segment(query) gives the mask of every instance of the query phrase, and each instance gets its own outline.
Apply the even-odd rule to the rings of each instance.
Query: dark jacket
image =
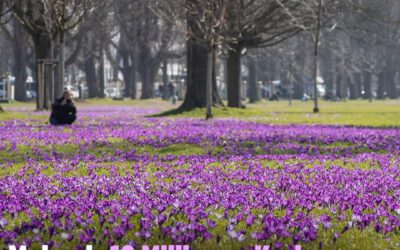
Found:
[[[57,98],[55,102],[52,106],[52,112],[50,118],[50,120],[53,125],[57,125],[72,124],[76,119],[76,115],[77,111],[75,106],[73,102],[71,100],[67,100],[66,104],[62,105],[62,103],[64,100],[63,96],[62,98],[58,99]]]

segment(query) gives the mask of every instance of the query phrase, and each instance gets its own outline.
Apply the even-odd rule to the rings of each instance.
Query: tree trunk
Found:
[[[213,106],[224,106],[224,105],[220,97],[218,92],[217,79],[217,66],[216,49],[214,48],[212,56],[212,89],[213,87],[212,96]]]
[[[343,78],[342,74],[338,73],[336,76],[336,95],[338,99],[342,100],[344,98],[343,93],[343,85],[342,81],[343,83]]]
[[[387,72],[385,71],[383,71],[379,73],[378,78],[378,86],[377,95],[377,99],[382,100],[384,100],[386,96],[385,95],[386,88],[385,88],[387,77]]]
[[[137,72],[138,58],[137,51],[132,51],[130,54],[131,59],[131,63],[132,63],[130,68],[131,72],[130,84],[131,86],[131,97],[132,99],[136,99],[137,97]]]
[[[65,35],[63,31],[59,31],[59,41],[58,60],[58,66],[57,64],[58,70],[58,77],[54,84],[55,96],[59,97],[62,96],[64,88],[65,76]]]
[[[168,70],[168,61],[166,59],[163,61],[162,72],[162,78],[163,82],[162,93],[160,93],[162,97],[162,99],[167,100],[168,98],[168,86],[169,78],[167,70]]]
[[[260,101],[261,99],[261,91],[260,87],[258,83],[257,76],[257,63],[254,57],[249,56],[249,99],[250,103],[254,103]]]
[[[158,70],[160,66],[160,62],[155,62],[156,59],[152,58],[152,55],[150,49],[147,45],[144,45],[140,48],[138,66],[138,71],[141,79],[142,85],[142,92],[141,99],[149,99],[154,98],[154,81]]]
[[[362,88],[362,74],[360,73],[355,73],[354,78],[354,83],[356,87],[354,88],[356,88],[356,92],[355,96],[358,100],[361,96]]]
[[[132,88],[131,80],[132,78],[132,72],[131,67],[130,58],[126,50],[124,50],[122,55],[122,62],[123,66],[122,67],[122,73],[125,85],[125,88],[124,97],[131,97],[133,91]]]
[[[51,105],[51,101],[50,99],[49,92],[52,88],[53,83],[51,78],[46,72],[45,67],[40,71],[38,63],[37,66],[37,73],[36,77],[37,87],[37,110],[49,109]],[[34,38],[34,42],[36,57],[37,62],[46,59],[51,59],[52,42],[50,36],[45,33],[38,33]],[[42,82],[43,86],[39,86]]]
[[[93,56],[91,55],[85,60],[84,64],[84,68],[86,77],[86,81],[88,88],[89,94],[89,98],[92,98],[99,97],[99,91],[97,77],[96,73],[95,60]]]
[[[388,88],[389,86],[389,98],[392,99],[398,99],[399,97],[399,93],[397,92],[399,92],[397,88],[397,82],[394,80],[390,82]]]
[[[142,92],[141,99],[143,99],[141,100],[154,98],[154,77],[153,71],[151,66],[147,66],[149,67],[142,68],[139,72],[141,78],[142,84]]]
[[[364,71],[363,74],[363,91],[364,89],[363,99],[370,100],[372,100],[372,76],[370,72],[366,71]]]
[[[125,97],[130,97],[128,98],[136,99],[136,82],[137,82],[136,78],[136,74],[137,56],[135,52],[129,52],[126,50],[123,51],[126,52],[122,55],[123,67],[122,72],[125,84]]]
[[[180,108],[184,110],[190,110],[196,108],[202,108],[206,106],[206,95],[207,57],[207,48],[197,44],[192,40],[187,41],[187,89],[184,101]]]
[[[395,78],[396,74],[396,72],[395,71],[391,71],[388,77],[389,77],[386,87],[387,87],[387,92],[388,92],[387,96],[391,99],[396,99],[398,98],[397,83]]]
[[[105,69],[105,64],[104,60],[105,60],[104,56],[104,52],[101,46],[100,57],[100,61],[98,70],[99,84],[99,96],[100,98],[104,98],[105,96],[105,87],[107,79],[106,80]]]
[[[227,87],[228,103],[228,107],[242,108],[240,91],[241,87],[241,52],[242,50],[240,46],[235,48],[230,49],[228,53],[227,70]]]
[[[213,77],[214,57],[214,50],[215,50],[213,46],[209,46],[208,48],[207,59],[207,71],[206,90],[206,119],[210,119],[213,117],[212,112],[212,104],[213,94],[212,96],[213,90]]]
[[[357,96],[358,89],[357,91],[357,86],[353,81],[349,86],[350,94],[350,98],[348,99],[353,100],[359,99],[358,98],[358,94]]]
[[[14,65],[13,63],[13,73],[16,78],[15,81],[15,99],[18,101],[26,101],[26,91],[27,87],[26,84],[27,74],[26,72],[28,60],[27,55],[27,44],[26,42],[27,36],[23,28],[17,20],[14,20],[13,24],[14,32],[14,37],[15,41],[13,43]]]
[[[360,94],[359,86],[360,78],[360,74],[356,73],[355,73],[349,76],[350,83],[349,84],[350,95],[349,99],[351,100],[355,100],[359,98],[359,92]]]

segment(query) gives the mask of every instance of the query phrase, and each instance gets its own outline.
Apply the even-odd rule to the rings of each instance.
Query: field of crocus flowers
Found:
[[[149,245],[188,244],[195,249],[248,249],[256,245],[269,245],[274,249],[284,249],[297,244],[306,249],[400,249],[400,128],[375,128],[317,125],[276,125],[225,118],[206,121],[196,118],[149,118],[144,116],[158,110],[123,106],[85,106],[79,110],[79,119],[76,124],[66,127],[52,127],[43,123],[35,114],[29,113],[29,119],[9,119],[0,121],[0,250],[10,244],[25,245],[34,250],[45,243],[54,249],[79,249],[91,244],[96,249],[106,249],[113,245]]]

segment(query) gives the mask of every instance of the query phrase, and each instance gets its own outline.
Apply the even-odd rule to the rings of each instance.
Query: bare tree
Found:
[[[13,59],[12,73],[16,77],[15,82],[15,99],[19,101],[26,101],[26,89],[27,69],[30,55],[31,48],[31,44],[29,35],[17,19],[10,20],[12,21],[2,27],[1,28],[1,32],[5,37],[8,41],[9,45],[12,49]]]
[[[50,14],[52,18],[52,22],[55,27],[57,31],[58,39],[58,78],[55,83],[54,91],[56,96],[61,96],[64,88],[65,70],[65,37],[67,32],[71,31],[75,31],[75,32],[79,30],[79,25],[84,19],[100,5],[105,1],[101,0],[46,0],[45,2],[46,8],[50,10]]]
[[[36,64],[37,75],[36,73],[37,81],[37,109],[40,110],[50,108],[51,102],[54,95],[53,82],[53,72],[52,68],[46,67],[42,69],[39,65],[44,65],[48,63],[51,65],[53,58],[53,39],[55,36],[57,31],[54,26],[52,21],[51,12],[47,7],[45,0],[35,0],[33,1],[22,1],[19,5],[14,8],[14,14],[29,33],[31,36],[34,43],[37,66]]]
[[[224,0],[211,1],[189,0],[181,0],[179,1],[156,1],[156,10],[163,15],[165,19],[174,21],[183,33],[184,32],[188,38],[187,48],[188,52],[188,71],[187,90],[186,97],[181,109],[190,109],[197,106],[203,106],[205,103],[207,108],[206,115],[207,119],[212,117],[213,89],[213,78],[214,54],[218,46],[224,43],[223,31],[226,26],[226,9],[228,1]],[[195,60],[203,58],[202,62],[206,61],[205,80],[204,78],[205,89],[200,87],[202,83],[197,83],[193,76],[202,77],[196,73],[200,70],[194,66]],[[200,92],[200,96],[194,92],[200,89],[205,90]]]

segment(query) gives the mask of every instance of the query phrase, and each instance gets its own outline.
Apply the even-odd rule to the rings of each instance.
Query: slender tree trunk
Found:
[[[392,80],[389,84],[389,98],[392,99],[398,99],[399,97],[399,92],[397,88],[397,82],[394,80]]]
[[[63,31],[59,31],[59,41],[58,60],[58,77],[56,81],[55,82],[54,91],[55,89],[55,96],[59,97],[60,96],[62,95],[64,89],[65,73],[65,35]]]
[[[354,100],[358,99],[358,90],[357,85],[354,79],[354,76],[350,76],[348,77],[349,81],[349,86],[350,96],[349,98],[350,100]]]
[[[397,73],[393,70],[391,70],[388,76],[388,79],[386,87],[387,89],[388,94],[386,95],[391,99],[396,99],[398,98],[397,83],[395,78],[396,74]]]
[[[50,102],[51,102],[48,92],[52,87],[51,85],[53,84],[52,80],[46,72],[44,65],[41,70],[38,63],[37,63],[37,75],[36,80],[37,84],[37,110],[47,109],[51,106]],[[34,38],[34,42],[36,57],[37,62],[46,59],[51,59],[52,42],[48,34],[44,33],[38,33]],[[42,84],[42,86],[38,86]]]
[[[212,110],[212,100],[213,94],[212,96],[213,90],[212,84],[213,80],[213,70],[214,62],[213,64],[214,58],[214,49],[213,45],[208,47],[207,60],[207,72],[206,91],[206,119],[210,119],[213,117]]]
[[[354,96],[355,96],[356,99],[359,99],[361,97],[362,87],[362,74],[360,73],[355,73],[354,76],[354,83],[356,92]]]
[[[105,61],[104,52],[101,46],[100,57],[100,61],[98,70],[99,84],[99,96],[100,98],[104,98],[105,96],[105,87],[107,79],[106,80],[105,71],[105,64],[104,59]]]
[[[315,37],[314,52],[314,72],[313,76],[314,80],[314,110],[313,108],[314,113],[318,113],[319,111],[318,98],[318,87],[317,89],[318,80],[319,58],[319,46],[320,38],[321,26],[322,6],[322,0],[318,0],[318,9],[317,28]]]
[[[382,100],[386,98],[385,93],[386,89],[385,87],[387,79],[387,73],[384,69],[384,71],[380,72],[378,76],[378,84],[377,99]]]
[[[228,107],[242,108],[240,91],[241,89],[241,53],[242,49],[239,45],[239,47],[233,48],[228,52],[227,71],[227,87],[228,103]]]
[[[249,56],[248,61],[249,59],[249,99],[250,103],[254,103],[260,101],[261,99],[261,91],[260,87],[258,83],[257,76],[257,63],[254,57]]]
[[[162,93],[159,93],[162,95],[162,99],[167,100],[168,98],[168,86],[169,78],[167,70],[168,72],[168,62],[165,58],[163,61],[162,70],[162,78],[163,82]]]
[[[130,81],[131,89],[131,97],[132,99],[136,99],[137,97],[137,70],[138,60],[138,56],[136,51],[131,51],[130,55],[131,59],[131,63],[132,63],[130,68],[131,72],[131,79],[130,77],[131,83]]]
[[[344,81],[343,76],[341,72],[337,72],[336,77],[336,95],[339,100],[343,100],[344,99],[344,95],[342,94],[344,93],[343,86],[344,88],[343,81]]]

